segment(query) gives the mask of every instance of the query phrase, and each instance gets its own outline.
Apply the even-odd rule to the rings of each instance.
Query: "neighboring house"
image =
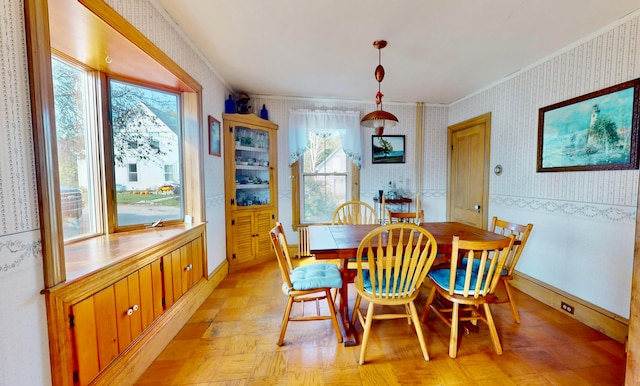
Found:
[[[129,191],[157,191],[163,184],[179,182],[179,168],[180,162],[178,153],[169,151],[166,149],[175,149],[179,139],[177,125],[169,120],[166,115],[155,110],[156,113],[144,103],[140,102],[134,107],[142,110],[141,119],[130,124],[137,126],[137,130],[142,132],[142,139],[159,151],[159,155],[155,155],[148,159],[141,159],[137,155],[137,148],[142,145],[136,142],[130,142],[122,164],[115,164],[115,175],[117,183],[124,185]]]

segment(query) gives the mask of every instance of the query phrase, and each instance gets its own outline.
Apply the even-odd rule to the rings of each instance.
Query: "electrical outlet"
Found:
[[[574,307],[564,302],[561,302],[561,309],[571,314],[574,314]]]

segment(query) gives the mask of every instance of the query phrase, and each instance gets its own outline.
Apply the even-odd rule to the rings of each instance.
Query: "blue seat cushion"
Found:
[[[305,290],[328,287],[329,288],[342,288],[342,279],[341,274],[337,266],[332,264],[317,263],[319,264],[311,264],[295,268],[290,274],[290,278],[292,283],[293,289],[298,290]]]
[[[373,293],[371,279],[369,270],[363,270],[362,273],[362,279],[364,290],[369,293]],[[383,277],[382,287],[384,291],[386,288],[386,277]],[[393,288],[395,282],[391,281],[389,288]],[[377,288],[380,288],[380,283],[377,282],[376,285]],[[395,280],[393,276],[393,271],[391,275],[393,279],[391,280]],[[401,283],[402,287],[404,287],[404,283]],[[408,287],[411,288],[411,282]]]
[[[478,259],[474,259],[473,264],[473,268],[471,269],[475,272],[479,271],[480,262]],[[462,268],[465,269],[468,263],[468,257],[467,259],[466,257],[462,259]],[[485,274],[487,273],[490,267],[490,263],[488,260],[485,266]],[[508,274],[508,273],[507,269],[503,269],[501,275],[503,276]]]
[[[448,291],[450,286],[450,274],[451,270],[448,268],[442,269],[433,270],[428,273],[428,277],[434,281],[438,286]],[[456,272],[454,294],[463,294],[464,290],[464,284],[466,271],[459,268]],[[470,287],[470,291],[473,291],[474,288],[478,279],[477,271],[473,271],[471,278]],[[485,284],[483,283],[485,282],[481,283],[481,287]],[[482,279],[484,282],[484,275]]]

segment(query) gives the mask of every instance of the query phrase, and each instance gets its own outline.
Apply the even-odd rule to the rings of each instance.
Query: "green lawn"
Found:
[[[117,204],[126,204],[147,203],[152,202],[156,205],[171,206],[179,206],[180,195],[149,194],[145,195],[137,194],[133,194],[129,192],[117,192]]]

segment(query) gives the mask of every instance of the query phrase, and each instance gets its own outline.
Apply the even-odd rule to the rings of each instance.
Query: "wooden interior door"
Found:
[[[487,114],[465,121],[449,127],[448,135],[449,163],[449,181],[447,201],[448,205],[447,216],[450,221],[455,221],[486,229],[487,223],[487,209],[488,203],[490,122],[491,114]]]

